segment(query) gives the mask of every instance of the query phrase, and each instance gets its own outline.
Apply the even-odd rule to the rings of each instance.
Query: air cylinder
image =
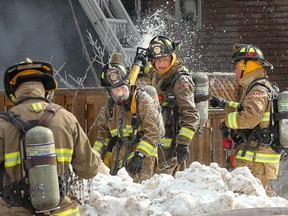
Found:
[[[162,110],[161,105],[160,105],[158,96],[157,91],[155,88],[155,87],[148,85],[144,86],[143,88],[152,98],[156,108],[158,111],[158,118],[160,133],[161,138],[165,136],[165,129],[162,116]]]
[[[288,119],[280,119],[278,125],[279,123],[279,141],[282,147],[287,148],[288,148],[288,132],[287,134],[288,128]],[[284,113],[284,112],[288,113],[288,91],[284,91],[280,93],[278,97],[277,104],[278,112],[280,113]]]
[[[25,165],[28,170],[28,174],[30,193],[31,200],[32,206],[36,209],[40,211],[55,209],[58,205],[60,201],[59,185],[58,180],[57,165],[53,132],[49,128],[41,126],[35,126],[26,132],[25,137],[25,148],[26,156],[27,160]]]
[[[208,106],[209,100],[208,102],[209,96],[209,81],[208,76],[204,73],[202,72],[192,73],[193,82],[195,83],[194,98],[196,105],[196,107],[199,113],[200,119],[199,124],[199,128],[200,128],[204,127],[208,120]]]

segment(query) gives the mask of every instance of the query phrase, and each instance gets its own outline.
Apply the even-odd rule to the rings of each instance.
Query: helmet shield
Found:
[[[53,91],[57,88],[57,81],[54,79],[53,74],[53,69],[52,65],[46,62],[32,62],[28,57],[26,60],[10,67],[5,71],[4,76],[4,86],[6,94],[13,103],[14,103],[16,99],[15,96],[15,92],[18,86],[22,83],[30,81],[37,81],[42,82],[46,91],[46,92]]]

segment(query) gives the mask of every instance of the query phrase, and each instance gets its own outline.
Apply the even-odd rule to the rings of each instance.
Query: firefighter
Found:
[[[48,106],[54,107],[58,108],[48,122],[48,127],[53,132],[55,144],[54,152],[56,152],[55,162],[49,160],[49,157],[37,159],[37,149],[32,152],[35,156],[32,163],[27,163],[29,159],[21,156],[29,153],[24,151],[19,143],[20,131],[15,124],[4,119],[0,118],[0,144],[1,184],[2,196],[0,200],[0,215],[19,215],[23,216],[40,215],[79,215],[79,207],[77,198],[70,193],[69,190],[70,166],[72,165],[74,173],[79,177],[87,179],[94,177],[98,172],[100,162],[100,158],[97,153],[93,150],[85,133],[74,115],[58,105],[49,102],[47,98],[48,92],[53,92],[57,87],[57,83],[53,76],[53,68],[49,63],[43,62],[32,62],[28,57],[25,61],[10,67],[5,71],[4,78],[4,82],[6,94],[14,104],[9,113],[27,120],[38,120],[43,114]],[[45,184],[33,185],[33,187],[27,187],[27,182],[32,176],[27,175],[27,167],[37,166],[41,171],[41,164],[43,168],[56,164],[56,175],[53,181],[59,183],[59,190],[60,194],[59,205],[53,210],[41,211],[35,210],[31,204],[31,199],[34,195],[29,192],[34,191],[45,190],[48,186]],[[34,173],[33,179],[41,178]],[[52,108],[49,112],[55,112]],[[44,173],[48,177],[50,173]],[[24,145],[26,151],[28,146]],[[52,185],[52,182],[47,183]]]
[[[142,89],[138,89],[135,85],[129,86],[129,74],[124,66],[115,62],[111,62],[103,67],[100,79],[100,85],[106,89],[108,94],[106,103],[99,115],[99,119],[96,125],[96,129],[98,132],[94,147],[104,159],[107,153],[112,152],[111,162],[104,161],[109,166],[111,175],[116,175],[120,168],[125,167],[134,182],[141,182],[149,178],[153,175],[157,159],[157,146],[160,141],[159,123],[157,120],[158,111],[150,95]]]
[[[235,66],[235,74],[241,93],[239,102],[225,101],[223,98],[214,96],[210,101],[210,106],[224,108],[225,114],[225,126],[237,136],[233,135],[237,139],[234,148],[235,167],[247,166],[255,177],[261,180],[263,187],[267,190],[268,180],[277,178],[279,166],[280,154],[272,147],[271,138],[272,131],[269,131],[270,115],[272,111],[271,100],[274,93],[264,67],[273,68],[272,64],[265,60],[262,52],[257,46],[241,44],[233,47],[235,52],[230,60]]]
[[[164,36],[156,36],[150,41],[147,55],[150,62],[146,64],[145,59],[141,54],[135,57],[135,58],[140,60],[144,66],[144,74],[148,75],[157,91],[162,109],[162,115],[166,133],[164,139],[162,137],[158,150],[159,159],[157,173],[164,173],[174,175],[181,165],[181,169],[186,168],[186,161],[190,155],[189,147],[194,135],[198,128],[199,122],[199,114],[196,108],[194,97],[194,85],[191,74],[183,64],[182,60],[176,56],[176,51],[179,50],[181,44]],[[187,75],[179,75],[184,72]]]

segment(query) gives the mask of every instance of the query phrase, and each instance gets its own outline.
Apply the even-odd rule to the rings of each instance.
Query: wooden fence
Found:
[[[91,143],[95,141],[97,133],[94,128],[100,110],[104,102],[105,89],[101,88],[92,88],[90,89],[60,89],[55,92],[53,96],[53,102],[63,106],[66,109],[74,114],[87,134]],[[204,129],[204,135],[196,135],[193,139],[192,144],[190,148],[191,154],[190,160],[188,162],[189,165],[192,161],[198,161],[208,166],[212,162],[217,162],[220,166],[224,166],[226,155],[225,151],[223,150],[222,137],[218,127],[224,116],[224,113],[222,109],[209,109],[209,119]],[[237,100],[237,86],[233,77],[232,74],[214,73],[208,74],[210,85],[210,96],[217,95],[229,100]],[[9,110],[13,105],[5,95],[4,91],[0,91],[0,110],[1,112]]]

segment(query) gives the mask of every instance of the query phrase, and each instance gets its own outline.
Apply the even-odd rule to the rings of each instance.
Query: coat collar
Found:
[[[266,73],[265,69],[262,68],[251,72],[243,77],[239,80],[239,85],[243,87],[245,89],[254,81],[257,79],[258,79],[262,77],[264,78],[268,78],[266,74]]]

